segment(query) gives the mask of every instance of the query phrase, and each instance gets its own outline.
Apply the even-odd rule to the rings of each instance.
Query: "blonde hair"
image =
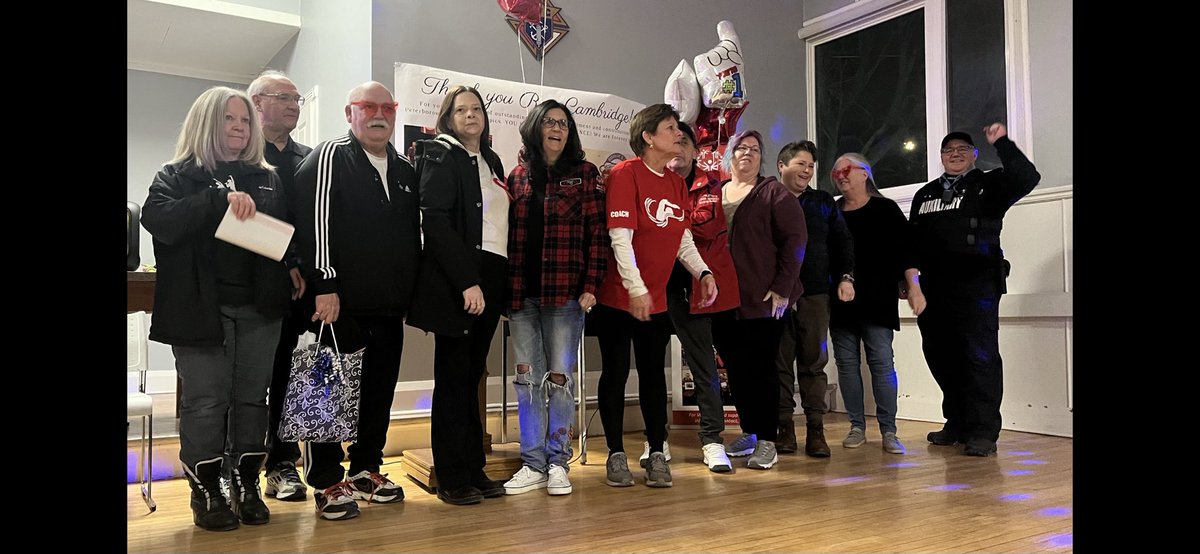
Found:
[[[173,164],[194,160],[195,165],[211,172],[215,170],[218,160],[217,153],[221,147],[223,128],[228,102],[232,98],[237,98],[245,103],[249,117],[250,134],[247,145],[239,154],[236,159],[250,165],[267,169],[274,168],[264,160],[264,138],[257,117],[253,117],[254,107],[250,99],[244,92],[224,86],[216,86],[205,91],[194,101],[182,125],[176,144],[175,157],[168,163]]]

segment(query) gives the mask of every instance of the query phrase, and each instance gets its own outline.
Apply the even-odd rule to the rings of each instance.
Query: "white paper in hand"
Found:
[[[215,233],[214,237],[277,261],[282,260],[294,231],[294,226],[276,218],[260,212],[245,220],[238,220],[230,208],[226,212]]]

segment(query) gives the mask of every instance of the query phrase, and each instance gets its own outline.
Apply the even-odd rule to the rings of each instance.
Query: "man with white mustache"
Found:
[[[403,348],[404,322],[412,297],[420,253],[419,204],[416,174],[409,160],[398,153],[390,142],[394,129],[397,104],[387,87],[372,80],[350,91],[345,111],[350,133],[318,145],[297,169],[295,179],[299,197],[296,229],[309,286],[315,295],[315,309],[310,320],[336,325],[341,353],[364,349],[357,441],[349,447],[349,478],[341,465],[344,454],[340,443],[304,443],[305,479],[314,489],[318,517],[334,520],[349,519],[360,513],[355,498],[380,503],[403,501],[403,489],[379,472]]]

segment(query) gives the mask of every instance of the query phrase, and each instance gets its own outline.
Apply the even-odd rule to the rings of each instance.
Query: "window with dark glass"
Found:
[[[1007,122],[1006,80],[1005,65],[1004,0],[946,0],[947,117],[949,131],[960,130],[970,133],[979,151],[979,157],[976,164],[980,169],[989,170],[1001,166],[994,148],[989,147],[981,129],[995,122]]]
[[[829,174],[838,155],[848,152],[860,152],[871,162],[877,187],[885,188],[927,181],[926,108],[924,10],[916,10],[815,47],[816,103],[816,126],[819,155],[818,188],[839,194]]]

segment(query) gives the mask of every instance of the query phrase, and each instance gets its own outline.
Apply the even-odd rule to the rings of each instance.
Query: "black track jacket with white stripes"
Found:
[[[352,132],[320,144],[297,167],[295,177],[296,193],[293,206],[304,274],[314,294],[338,293],[341,312],[353,315],[405,316],[410,303],[417,273],[420,249],[419,194],[415,172],[408,159],[398,154],[392,144],[387,145],[387,195],[378,173]]]

